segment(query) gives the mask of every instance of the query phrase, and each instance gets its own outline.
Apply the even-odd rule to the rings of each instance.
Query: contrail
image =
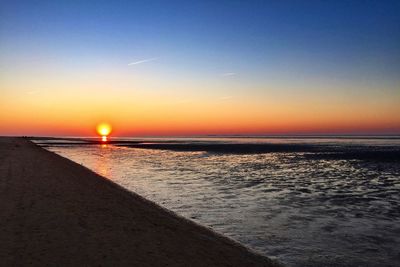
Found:
[[[228,72],[226,73],[222,73],[221,76],[233,76],[237,74],[233,72]]]
[[[128,65],[130,66],[131,65],[137,65],[139,64],[148,62],[153,61],[159,59],[157,58],[147,58],[149,59],[145,59],[129,63]]]

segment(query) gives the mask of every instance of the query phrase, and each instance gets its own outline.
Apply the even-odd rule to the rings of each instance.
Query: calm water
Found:
[[[276,258],[289,266],[400,266],[400,160],[367,160],[348,157],[344,159],[315,156],[308,152],[241,154],[160,150],[122,147],[110,145],[72,145],[54,146],[50,144],[48,149],[83,165],[127,188],[177,213],[209,227],[246,245],[272,258]],[[400,147],[400,139],[258,139],[182,139],[177,141],[189,143],[194,142],[307,143],[323,146],[344,147],[349,151],[355,145],[375,150]]]

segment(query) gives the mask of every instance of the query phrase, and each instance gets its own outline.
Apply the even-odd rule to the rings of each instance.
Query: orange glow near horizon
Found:
[[[110,138],[110,134],[114,136],[179,136],[202,135],[230,135],[241,134],[245,135],[292,134],[391,134],[400,132],[400,108],[398,101],[400,94],[396,94],[392,97],[379,97],[379,91],[371,96],[361,95],[357,99],[338,96],[325,97],[315,89],[316,94],[303,96],[289,97],[277,95],[269,97],[243,94],[223,100],[202,96],[188,96],[188,102],[180,101],[180,96],[161,92],[139,94],[134,91],[123,95],[107,93],[95,95],[81,94],[79,99],[70,98],[66,91],[60,93],[62,102],[53,101],[58,97],[50,92],[39,96],[34,94],[26,96],[7,90],[0,98],[0,114],[12,114],[12,116],[0,116],[0,135],[66,136],[94,136]]]

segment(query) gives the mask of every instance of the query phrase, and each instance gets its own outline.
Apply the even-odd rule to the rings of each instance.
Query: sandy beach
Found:
[[[208,229],[176,215],[98,175],[78,164],[41,148],[26,139],[2,137],[0,141],[0,256],[2,266],[48,265],[55,266],[272,266],[277,265],[269,259],[251,252],[243,246]]]

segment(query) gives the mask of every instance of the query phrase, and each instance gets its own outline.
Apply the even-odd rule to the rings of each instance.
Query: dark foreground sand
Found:
[[[15,138],[0,138],[0,266],[46,265],[53,266],[275,266],[269,259],[255,254],[238,244],[205,228],[177,216],[135,194],[131,193],[76,163],[40,148],[27,140]]]

